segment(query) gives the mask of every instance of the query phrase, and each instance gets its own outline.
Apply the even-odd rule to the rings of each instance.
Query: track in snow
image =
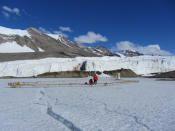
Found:
[[[81,129],[77,127],[70,121],[66,119],[60,115],[55,113],[54,111],[53,113],[52,106],[51,106],[47,108],[47,114],[56,120],[62,123],[63,124],[72,131],[81,131]]]
[[[39,97],[41,98],[39,99],[44,99],[46,104],[34,103],[36,104],[43,105],[47,107],[47,114],[51,117],[63,124],[65,126],[72,131],[83,131],[73,123],[60,115],[54,112],[52,108],[53,106],[51,104],[53,101],[54,100],[50,101],[51,100],[49,96],[45,93],[45,89],[43,87],[41,91],[40,89],[40,93],[44,98]],[[132,119],[135,123],[149,131],[155,131],[153,130],[147,125],[140,120],[139,120],[138,116],[130,114],[131,113],[117,112],[119,111],[109,109],[108,105],[105,102],[99,101],[89,97],[87,94],[85,98],[89,101],[97,103],[103,106],[104,111],[108,114],[112,114],[110,113],[120,116],[125,116],[129,118],[127,119]],[[56,100],[57,102],[57,97]]]
[[[139,118],[135,115],[119,112],[118,111],[109,109],[107,104],[105,102],[94,100],[96,99],[90,98],[87,94],[86,98],[90,101],[92,101],[100,104],[103,105],[105,112],[109,113],[113,113],[119,115],[128,117],[134,120],[136,124],[137,124],[143,127],[147,130],[150,131],[155,131],[153,130],[147,125],[139,120]]]
[[[83,131],[75,125],[73,125],[75,124],[65,118],[58,114],[53,111],[51,103],[49,101],[49,97],[45,92],[43,88],[42,89],[41,91],[40,89],[41,98],[40,96],[39,100],[44,99],[45,100],[45,104],[35,103],[34,104],[42,105],[47,106],[47,114],[64,125],[65,126],[72,131]]]

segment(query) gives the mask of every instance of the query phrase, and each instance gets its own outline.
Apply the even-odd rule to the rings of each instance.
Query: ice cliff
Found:
[[[175,70],[175,56],[146,56],[126,57],[109,57],[105,56],[107,57],[86,57],[66,58],[48,58],[37,60],[30,60],[2,62],[0,64],[0,77],[7,76],[23,77],[34,76],[44,73],[49,72],[70,71],[83,69],[87,71],[106,71],[119,69],[123,68],[126,69],[130,69],[134,71],[136,73],[140,75],[144,75],[157,72],[165,72]]]

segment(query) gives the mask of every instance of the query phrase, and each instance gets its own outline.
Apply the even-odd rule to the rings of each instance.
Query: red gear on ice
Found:
[[[93,78],[94,80],[98,80],[98,76],[95,74]]]
[[[93,84],[93,80],[91,78],[89,81],[89,85],[92,85]]]

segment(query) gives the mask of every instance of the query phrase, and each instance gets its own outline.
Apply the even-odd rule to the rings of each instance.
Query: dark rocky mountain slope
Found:
[[[111,56],[120,56],[106,48],[101,46],[93,47],[89,47],[85,46],[82,44],[74,42],[68,40],[62,35],[51,34],[47,34],[43,33],[36,29],[31,27],[25,30],[21,30],[26,32],[30,35],[26,36],[28,35],[21,36],[19,33],[15,34],[10,34],[4,33],[4,35],[1,28],[0,33],[0,48],[3,43],[3,46],[8,43],[13,43],[15,42],[18,46],[22,47],[26,47],[32,50],[32,52],[15,52],[16,49],[14,49],[10,47],[9,50],[11,50],[9,54],[9,52],[0,52],[0,61],[7,61],[18,60],[33,59],[37,59],[49,57],[74,57],[78,56],[91,57]],[[13,29],[5,28],[3,27],[4,30],[8,29],[6,30],[13,32]]]

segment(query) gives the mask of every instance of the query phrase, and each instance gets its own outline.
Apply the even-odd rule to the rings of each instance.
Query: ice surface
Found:
[[[98,86],[67,86],[55,88],[50,88],[46,85],[39,88],[8,88],[7,83],[14,81],[26,82],[61,83],[70,83],[74,82],[79,83],[83,83],[88,80],[88,78],[78,79],[80,78],[73,79],[69,79],[63,78],[65,79],[0,79],[0,126],[0,131],[7,131],[11,130],[16,131],[53,131],[57,130],[64,131],[69,131],[70,129],[74,129],[86,131],[154,131],[175,131],[175,94],[174,96],[175,88],[174,89],[175,81],[155,81],[155,79],[136,78],[131,80],[139,80],[139,83],[125,84],[120,84],[108,86],[96,85]],[[117,80],[110,78],[100,78],[98,83],[105,82],[112,82]]]
[[[139,74],[144,75],[157,72],[165,72],[175,70],[175,56],[139,56],[135,57],[86,57],[66,58],[48,58],[37,60],[30,60],[3,62],[0,63],[0,76],[14,76],[18,77],[33,76],[47,72],[71,71],[72,71],[78,68],[82,65],[82,63],[86,61],[86,71],[103,71],[114,70],[123,68],[126,69],[130,69],[134,71],[135,73]]]
[[[0,53],[14,53],[29,52],[33,52],[35,51],[25,45],[23,46],[18,45],[15,41],[12,42],[8,42],[0,44]]]

